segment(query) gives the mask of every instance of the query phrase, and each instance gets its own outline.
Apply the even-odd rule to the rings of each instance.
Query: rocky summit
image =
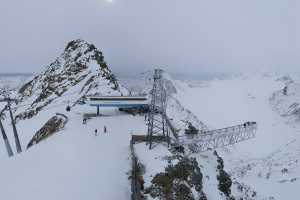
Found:
[[[17,95],[19,100],[17,114],[17,119],[28,119],[38,114],[43,109],[54,102],[58,103],[63,99],[68,99],[69,103],[73,106],[77,104],[84,95],[118,95],[127,94],[127,90],[121,86],[119,84],[114,74],[112,73],[104,59],[102,52],[97,49],[94,45],[79,39],[68,42],[62,54],[57,58],[40,73],[29,80],[24,86],[20,88]]]

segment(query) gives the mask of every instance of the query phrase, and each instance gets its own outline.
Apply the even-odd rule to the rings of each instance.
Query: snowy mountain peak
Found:
[[[61,55],[53,62],[49,65],[40,73],[27,82],[18,92],[18,99],[21,99],[21,109],[18,109],[18,113],[17,118],[20,119],[30,118],[37,114],[41,110],[55,100],[64,100],[72,103],[73,107],[84,95],[120,95],[127,92],[124,88],[119,85],[117,80],[106,64],[103,54],[94,45],[79,39],[69,42]],[[22,104],[27,104],[23,108]]]
[[[67,45],[64,52],[62,56],[66,61],[70,61],[69,65],[73,63],[71,62],[83,63],[81,64],[86,63],[92,61],[96,61],[98,65],[99,65],[101,69],[109,69],[104,61],[104,58],[101,51],[100,51],[92,44],[88,43],[83,40],[79,39],[76,40],[70,41]],[[98,70],[100,68],[95,67],[94,70]]]

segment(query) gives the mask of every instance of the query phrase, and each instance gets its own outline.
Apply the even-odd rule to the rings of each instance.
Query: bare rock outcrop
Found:
[[[36,144],[56,133],[62,129],[64,128],[68,121],[68,119],[65,115],[57,113],[56,115],[49,119],[43,127],[38,131],[37,132],[30,141],[27,146],[27,149]]]

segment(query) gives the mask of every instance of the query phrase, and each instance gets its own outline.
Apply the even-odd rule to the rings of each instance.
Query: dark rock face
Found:
[[[27,82],[18,92],[19,98],[23,104],[31,105],[29,106],[25,106],[26,109],[19,111],[17,115],[17,119],[24,119],[33,117],[41,110],[58,98],[64,96],[72,96],[67,100],[71,100],[74,106],[84,95],[102,95],[104,94],[121,95],[122,92],[116,78],[112,73],[104,60],[103,54],[92,44],[90,44],[82,40],[75,40],[68,43],[64,51],[56,60],[46,67],[44,71]],[[69,91],[74,88],[77,89],[70,94]]]
[[[61,114],[56,114],[58,115],[54,116],[46,122],[46,123],[33,137],[30,141],[27,146],[27,149],[45,139],[62,129],[64,128],[68,120],[69,119],[65,116]]]
[[[171,164],[165,168],[165,172],[158,173],[151,181],[152,185],[146,190],[153,198],[165,199],[169,200],[173,199],[178,200],[194,200],[195,198],[191,190],[193,187],[195,191],[198,192],[198,196],[202,199],[206,199],[206,197],[202,190],[202,174],[198,165],[198,163],[195,158],[182,157],[177,164],[173,165]]]
[[[250,188],[250,187],[246,185],[235,181],[234,183],[233,181],[233,186],[237,188],[238,191],[242,194],[243,194],[243,197],[236,197],[236,199],[251,200],[255,200],[257,196],[257,193]],[[271,197],[267,198],[270,200],[273,198]]]
[[[232,181],[229,175],[224,169],[224,164],[223,159],[219,156],[218,155],[216,151],[214,151],[214,153],[217,157],[217,163],[218,161],[217,169],[219,173],[217,175],[217,179],[219,182],[218,186],[219,190],[225,194],[228,199],[234,199],[231,195],[231,191]]]

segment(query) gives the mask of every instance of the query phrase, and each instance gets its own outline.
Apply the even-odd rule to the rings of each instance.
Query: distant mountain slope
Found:
[[[207,130],[207,126],[195,116],[193,112],[190,110],[184,107],[180,101],[178,100],[177,95],[182,94],[184,94],[186,90],[188,90],[189,86],[185,82],[178,80],[173,79],[171,75],[165,72],[163,74],[163,81],[167,92],[168,100],[167,113],[168,117],[172,118],[172,123],[178,131],[179,136],[180,135],[184,135],[185,129],[188,129],[189,125],[190,124],[196,128],[200,130]]]
[[[79,39],[68,43],[64,51],[56,60],[46,67],[44,71],[37,75],[18,90],[17,98],[22,100],[17,107],[21,107],[17,112],[17,118],[22,119],[31,118],[48,105],[63,96],[64,101],[74,105],[85,95],[116,95],[127,94],[127,90],[120,86],[116,78],[109,68],[104,60],[104,56],[94,45]]]
[[[300,84],[292,81],[288,81],[290,82],[287,82],[284,88],[280,90],[273,93],[270,99],[270,102],[274,110],[276,110],[280,115],[284,117],[288,117],[289,122],[299,122],[300,120]]]
[[[0,88],[2,88],[6,86],[10,88],[14,89],[20,86],[27,79],[33,75],[31,74],[25,74],[16,73],[12,74],[0,74]]]
[[[16,90],[21,87],[31,75],[29,74],[22,74],[16,73],[14,74],[0,74],[0,98],[4,97],[6,95],[11,94],[9,95],[14,95]]]

